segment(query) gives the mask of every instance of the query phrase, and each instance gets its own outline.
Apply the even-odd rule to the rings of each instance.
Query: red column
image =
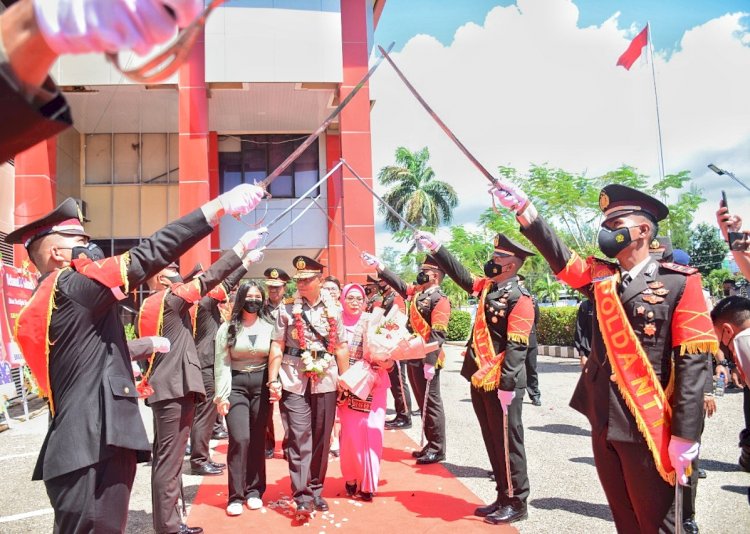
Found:
[[[178,78],[179,110],[179,192],[180,214],[184,215],[195,209],[210,199],[209,170],[209,146],[207,89],[205,79],[205,36],[201,34],[194,45],[187,61],[180,67]],[[185,273],[192,269],[195,264],[199,262],[206,268],[211,262],[210,246],[211,240],[209,235],[180,258],[181,271]]]
[[[344,239],[340,229],[343,225],[342,198],[342,173],[340,169],[327,180],[327,204],[328,216],[335,221],[336,226],[328,219],[328,247],[319,260],[328,267],[328,272],[341,280],[345,275],[344,252]],[[337,164],[341,157],[341,140],[338,134],[326,133],[326,167],[328,171]]]
[[[369,49],[368,44],[367,10],[371,8],[372,2],[368,0],[350,0],[341,3],[343,62],[343,81],[339,96],[343,100],[368,70]],[[340,118],[340,138],[342,155],[353,168],[368,184],[372,186],[372,158],[371,145],[369,84],[366,84],[342,112]],[[348,170],[344,169],[342,186],[344,228],[347,235],[365,251],[374,252],[375,241],[373,203],[373,197],[364,187]],[[344,251],[345,278],[347,282],[365,282],[367,271],[359,258],[359,251],[345,240]]]
[[[52,138],[41,142],[19,154],[15,158],[15,207],[14,222],[16,227],[22,226],[53,210],[56,206],[56,151],[57,147],[56,138]],[[28,256],[23,245],[14,245],[14,262],[15,266],[21,266]]]
[[[219,164],[218,141],[218,134],[214,131],[210,131],[208,141],[208,164],[209,186],[209,198],[216,198],[219,194]],[[211,259],[212,263],[218,260],[220,253],[220,235],[218,225],[212,233],[210,237]]]

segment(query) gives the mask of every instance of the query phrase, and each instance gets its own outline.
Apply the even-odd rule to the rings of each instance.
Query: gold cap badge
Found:
[[[610,203],[610,200],[608,195],[603,191],[600,192],[599,201],[599,206],[602,211],[606,210]]]
[[[300,257],[296,263],[296,265],[295,265],[298,270],[304,270],[306,266],[306,262],[302,259]]]
[[[279,274],[277,270],[275,269],[273,269],[270,273],[270,278],[274,278],[274,279],[279,277]]]

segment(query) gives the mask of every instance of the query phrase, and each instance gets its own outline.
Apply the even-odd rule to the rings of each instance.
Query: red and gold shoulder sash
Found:
[[[672,327],[672,344],[674,348],[680,347],[680,355],[702,353],[710,353],[716,355],[719,349],[719,343],[715,333],[703,293],[700,274],[695,270],[687,276],[684,291],[673,314]]]
[[[419,294],[418,292],[412,297],[409,309],[409,320],[414,332],[418,334],[427,342],[432,330],[430,325],[418,310],[417,301]]]
[[[76,271],[91,279],[96,281],[113,290],[119,301],[127,297],[129,283],[127,273],[130,260],[129,251],[121,255],[110,257],[97,261],[93,261],[87,258],[73,259],[72,264]],[[125,291],[119,289],[121,286]]]
[[[487,322],[485,311],[485,302],[487,293],[492,286],[488,278],[475,279],[473,290],[480,292],[472,338],[472,346],[474,357],[478,370],[472,375],[471,380],[473,386],[489,391],[497,388],[500,382],[502,365],[505,353],[496,354]]]
[[[671,424],[672,410],[669,400],[673,387],[674,375],[672,374],[666,393],[662,387],[645,352],[630,323],[617,291],[619,272],[613,267],[608,278],[594,281],[594,291],[598,325],[607,350],[607,356],[613,372],[613,378],[650,450],[660,476],[670,484],[675,484],[675,471],[669,458],[668,447],[671,436]]]
[[[29,367],[38,385],[41,395],[48,399],[51,413],[54,417],[55,409],[53,394],[49,377],[49,364],[50,348],[54,341],[49,339],[49,328],[53,311],[55,307],[55,295],[59,278],[66,269],[60,269],[47,276],[38,286],[30,299],[17,316],[14,328],[14,336],[20,348],[26,363]]]
[[[164,305],[167,294],[167,290],[162,290],[152,295],[145,299],[141,306],[138,318],[138,331],[140,337],[155,336],[161,336],[163,325]],[[153,394],[153,390],[148,381],[152,371],[155,352],[149,358],[149,365],[141,380],[136,386],[141,398],[146,398]]]

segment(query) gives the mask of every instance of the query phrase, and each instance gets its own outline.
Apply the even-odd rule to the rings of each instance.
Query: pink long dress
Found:
[[[371,410],[367,412],[353,410],[347,405],[338,407],[341,421],[340,452],[341,471],[345,481],[358,480],[361,492],[376,493],[380,474],[380,463],[382,455],[386,409],[386,393],[390,385],[388,372],[381,369],[378,373],[378,378],[371,392]],[[363,313],[358,322],[350,327],[346,327],[351,363],[366,357],[363,353],[362,338],[369,314]]]

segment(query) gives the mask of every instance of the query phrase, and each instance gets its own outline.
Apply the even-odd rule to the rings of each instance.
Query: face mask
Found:
[[[610,230],[606,228],[600,228],[598,236],[598,244],[601,251],[609,258],[614,258],[631,243],[630,231],[631,227],[623,227],[616,230]]]
[[[251,300],[246,300],[244,304],[243,309],[249,313],[258,313],[262,306],[262,300],[258,299],[253,299]]]
[[[417,275],[416,279],[416,283],[419,285],[423,285],[428,283],[430,281],[429,276],[426,272],[420,271]]]
[[[102,249],[94,243],[89,242],[88,245],[72,247],[71,250],[72,260],[87,258],[93,261],[103,260],[106,257]]]
[[[488,260],[484,265],[484,273],[488,278],[492,278],[501,274],[504,270],[508,270],[509,265],[498,264],[491,260]]]
[[[183,282],[183,279],[181,275],[177,274],[178,275],[170,276],[164,276],[169,280],[174,284]]]

